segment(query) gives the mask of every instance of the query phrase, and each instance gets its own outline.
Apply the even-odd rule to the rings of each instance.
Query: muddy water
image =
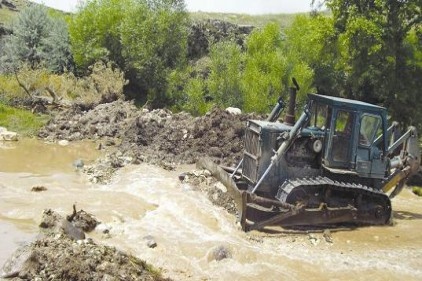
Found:
[[[103,186],[89,184],[84,176],[74,171],[71,165],[74,159],[94,156],[92,144],[83,144],[76,148],[72,144],[68,147],[46,146],[38,142],[11,149],[0,149],[0,193],[0,263],[8,256],[7,252],[36,233],[38,220],[43,209],[51,208],[65,215],[71,212],[72,204],[96,215],[104,225],[90,235],[96,240],[129,252],[161,268],[164,274],[178,280],[422,280],[422,199],[406,190],[392,202],[395,213],[395,225],[391,227],[370,227],[331,233],[332,243],[327,242],[321,233],[309,235],[285,234],[276,229],[270,232],[252,232],[246,234],[239,230],[234,218],[222,209],[212,205],[203,194],[188,185],[180,183],[176,178],[179,173],[193,168],[184,166],[178,171],[169,172],[150,165],[129,166],[119,171],[111,184]],[[212,251],[221,245],[230,250],[232,257],[218,262],[212,259]],[[151,234],[159,245],[153,249],[147,248],[144,238]],[[34,193],[29,190],[35,185],[42,185],[48,188],[46,192]],[[25,164],[31,157],[37,163],[34,167]],[[100,231],[106,228],[111,231],[108,235]],[[56,149],[60,152],[50,152]]]

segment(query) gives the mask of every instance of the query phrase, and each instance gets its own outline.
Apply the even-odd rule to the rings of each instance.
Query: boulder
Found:
[[[210,250],[207,255],[207,258],[209,262],[214,261],[220,261],[224,259],[231,258],[232,258],[232,254],[230,249],[228,247],[221,245],[210,249]]]
[[[68,146],[69,145],[69,141],[67,140],[61,140],[57,143],[61,146]]]
[[[242,113],[241,109],[233,107],[229,107],[225,109],[227,110],[226,111],[233,115],[238,115],[242,114]]]
[[[0,141],[18,141],[18,134],[15,132],[13,132],[7,131],[7,129],[3,127],[0,127]]]

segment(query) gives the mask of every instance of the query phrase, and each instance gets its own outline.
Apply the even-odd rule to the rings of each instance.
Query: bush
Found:
[[[213,99],[216,104],[221,107],[243,107],[243,97],[241,89],[242,68],[244,57],[239,46],[231,42],[222,42],[216,44],[211,47],[210,56],[211,61],[210,68],[210,73],[206,82],[209,93],[208,93]]]
[[[109,102],[123,97],[123,88],[127,83],[122,72],[110,64],[106,64],[98,62],[90,67],[91,74],[82,78],[77,78],[72,72],[66,72],[60,75],[52,73],[47,68],[41,68],[33,69],[29,66],[25,65],[18,71],[14,74],[10,74],[0,75],[0,83],[4,85],[0,91],[1,101],[11,104],[16,100],[23,100],[28,99],[32,102],[41,99],[52,98],[55,103],[62,103],[66,100],[71,100],[91,106],[105,102]]]
[[[166,95],[169,76],[173,70],[179,68],[185,63],[187,40],[187,14],[182,0],[126,0],[122,1],[112,0],[94,0],[88,2],[73,18],[70,25],[70,35],[77,65],[82,72],[86,72],[89,65],[98,60],[113,61],[123,70],[130,81],[129,89],[136,92],[134,97],[141,101],[147,96],[155,108],[167,104],[171,98]]]
[[[252,112],[267,113],[272,107],[280,95],[287,100],[289,86],[291,86],[291,78],[295,77],[301,86],[301,89],[298,94],[298,102],[304,101],[306,94],[311,88],[313,73],[306,63],[301,60],[286,48],[279,25],[273,24],[269,24],[261,30],[255,30],[248,39],[245,63],[245,68],[242,77],[242,90],[244,97],[244,102],[243,109],[248,112]]]
[[[20,13],[16,23],[12,25],[12,34],[6,37],[0,56],[1,67],[0,72],[13,72],[20,68],[23,64],[29,65],[30,68],[35,69],[41,65],[45,65],[53,71],[60,73],[66,70],[72,69],[73,63],[72,56],[70,49],[66,23],[60,19],[54,19],[49,16],[45,7],[41,5],[31,5]]]

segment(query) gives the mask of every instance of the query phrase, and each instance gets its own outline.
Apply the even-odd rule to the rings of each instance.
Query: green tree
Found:
[[[242,70],[244,57],[239,46],[237,44],[230,42],[221,42],[212,46],[210,52],[210,58],[211,62],[210,67],[210,72],[207,81],[207,88],[209,92],[208,94],[213,98],[216,104],[222,107],[227,107],[231,106],[238,107],[243,107],[243,97],[241,87]]]
[[[71,21],[70,31],[72,46],[78,68],[83,72],[96,60],[107,60],[115,62],[125,73],[130,82],[127,89],[136,95],[132,97],[142,100],[148,97],[154,107],[163,106],[171,100],[167,95],[168,80],[171,72],[185,62],[187,39],[187,22],[188,18],[183,0],[93,0],[87,2]]]
[[[389,108],[394,118],[404,124],[415,123],[413,119],[417,114],[415,106],[408,106],[416,103],[420,104],[421,100],[418,90],[421,86],[420,78],[422,74],[420,67],[412,63],[415,49],[410,46],[411,42],[407,40],[411,32],[419,33],[421,29],[422,16],[421,11],[422,4],[420,0],[401,1],[397,0],[377,0],[367,1],[355,0],[351,1],[327,0],[327,5],[333,13],[334,25],[342,52],[343,68],[346,74],[345,96],[375,103],[380,103]]]
[[[280,27],[276,24],[269,24],[261,30],[256,30],[248,37],[244,71],[242,77],[242,90],[244,97],[244,110],[249,112],[254,111],[266,114],[280,95],[286,99],[292,76],[297,78],[302,87],[299,96],[299,101],[304,99],[304,96],[311,88],[313,73],[307,64],[292,52],[288,50],[284,43]]]
[[[74,63],[73,56],[70,45],[70,41],[67,24],[64,19],[60,18],[51,19],[50,25],[51,25],[50,31],[47,37],[43,38],[42,42],[43,46],[42,51],[42,57],[45,61],[48,68],[52,71],[56,73],[62,73],[66,71],[74,71]]]
[[[42,6],[36,5],[37,6],[32,6],[22,11],[19,16],[16,23],[12,27],[13,32],[6,40],[2,58],[2,64],[8,64],[11,69],[17,69],[21,62],[27,62],[33,69],[40,64],[42,59],[43,45],[43,39],[49,36],[50,23],[46,9]]]
[[[72,50],[76,64],[80,72],[85,72],[93,64],[99,60],[109,60],[113,61],[121,67],[124,66],[124,60],[122,56],[122,49],[120,39],[120,27],[127,8],[131,7],[133,1],[127,0],[93,0],[85,2],[80,10],[70,21],[69,26],[69,30],[72,46]]]
[[[125,67],[123,68],[129,76],[129,80],[136,81],[137,89],[148,95],[148,99],[152,102],[153,106],[162,106],[166,104],[169,98],[166,95],[168,83],[168,77],[172,70],[185,63],[187,44],[187,22],[188,18],[183,0],[151,0],[149,1],[141,1],[127,11],[121,25],[121,31],[122,53],[125,60]]]
[[[341,95],[344,90],[345,73],[343,69],[339,66],[341,61],[340,50],[334,27],[334,22],[333,17],[320,14],[314,14],[312,15],[301,15],[297,16],[290,27],[285,31],[287,39],[286,43],[290,56],[296,56],[302,61],[306,63],[314,71],[314,77],[312,86],[316,88],[317,92],[321,94],[336,95]]]
[[[67,35],[67,27],[64,21],[57,19],[53,19],[49,16],[45,7],[41,5],[32,5],[21,12],[17,20],[12,27],[12,34],[4,40],[4,45],[1,56],[1,62],[3,71],[16,71],[23,63],[28,65],[33,69],[43,64],[45,64],[54,71],[61,72],[72,67],[72,55],[70,51],[69,42]]]

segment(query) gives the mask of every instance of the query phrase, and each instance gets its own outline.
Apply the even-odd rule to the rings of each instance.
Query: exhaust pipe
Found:
[[[293,126],[295,123],[295,113],[296,101],[297,91],[301,89],[300,88],[295,78],[292,78],[292,81],[294,85],[294,87],[290,87],[289,90],[289,103],[287,112],[285,118],[284,123],[288,125]]]

